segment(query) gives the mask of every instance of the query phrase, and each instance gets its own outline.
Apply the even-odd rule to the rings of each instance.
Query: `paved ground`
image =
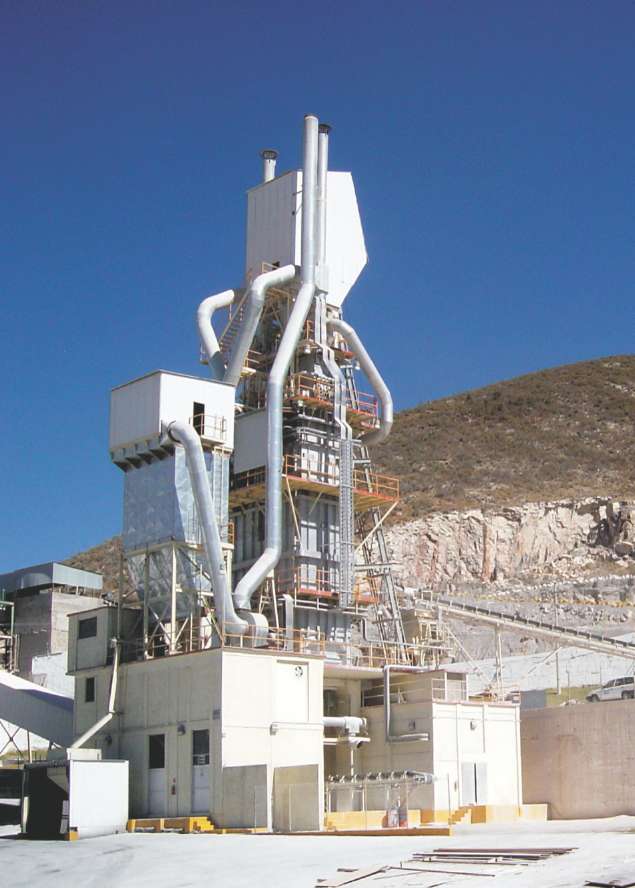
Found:
[[[635,877],[635,816],[587,821],[556,821],[545,824],[459,826],[453,838],[393,837],[332,837],[245,835],[218,836],[165,834],[130,834],[82,840],[75,843],[16,840],[16,827],[0,827],[0,882],[15,888],[144,888],[199,888],[206,885],[248,888],[314,888],[317,878],[334,875],[338,867],[369,867],[375,864],[397,864],[416,851],[426,851],[441,847],[513,847],[576,846],[578,850],[569,855],[524,867],[508,867],[494,878],[389,874],[362,884],[378,888],[430,888],[434,885],[451,884],[452,888],[506,888],[582,888],[587,878],[630,872]]]

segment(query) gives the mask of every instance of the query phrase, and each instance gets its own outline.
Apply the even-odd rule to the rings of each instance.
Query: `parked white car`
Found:
[[[635,676],[614,679],[606,683],[601,687],[596,689],[586,696],[587,702],[595,702],[625,699],[631,699],[635,697]]]

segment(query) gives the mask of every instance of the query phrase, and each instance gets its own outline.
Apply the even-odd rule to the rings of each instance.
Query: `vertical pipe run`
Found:
[[[282,501],[283,425],[282,418],[284,383],[315,294],[315,225],[317,166],[318,120],[314,115],[306,115],[304,123],[301,254],[301,285],[282,337],[267,383],[267,442],[265,515],[266,533],[266,545],[262,554],[241,579],[234,592],[234,602],[238,609],[249,609],[252,594],[278,564],[282,550]]]
[[[326,236],[327,214],[327,196],[328,162],[329,134],[331,129],[330,125],[321,123],[319,126],[318,145],[317,197],[316,230],[316,242],[317,264],[320,269],[326,262]]]

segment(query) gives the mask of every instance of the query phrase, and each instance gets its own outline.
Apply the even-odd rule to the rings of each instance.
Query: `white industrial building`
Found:
[[[377,473],[371,461],[372,446],[389,435],[393,411],[389,390],[356,333],[341,317],[344,300],[367,262],[363,234],[351,173],[328,172],[329,127],[305,117],[303,169],[275,177],[275,152],[264,151],[264,181],[248,193],[245,286],[207,297],[198,308],[197,321],[208,379],[160,370],[112,390],[109,453],[124,475],[124,549],[133,597],[70,617],[69,672],[75,679],[74,741],[69,760],[92,748],[103,760],[130,762],[130,816],[159,818],[204,814],[218,827],[316,831],[326,826],[402,822],[450,820],[464,809],[500,808],[518,817],[522,810],[518,708],[514,703],[473,701],[464,675],[442,667],[451,649],[431,609],[403,614],[382,527],[399,498],[398,480]],[[219,310],[229,310],[222,334],[217,337],[211,319]],[[359,368],[373,392],[358,389]]]

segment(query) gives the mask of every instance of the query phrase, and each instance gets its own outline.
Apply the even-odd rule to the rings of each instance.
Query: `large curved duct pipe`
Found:
[[[267,383],[267,440],[265,517],[266,546],[262,554],[241,579],[233,593],[237,609],[249,608],[252,594],[278,564],[282,550],[282,477],[283,455],[283,390],[289,368],[315,295],[315,199],[316,193],[318,119],[311,115],[306,115],[304,127],[302,218],[301,286],[285,328]]]
[[[218,341],[212,325],[212,316],[217,309],[226,307],[232,303],[235,297],[235,290],[228,290],[215,295],[209,296],[200,303],[197,312],[197,326],[213,379],[218,380],[223,379],[224,366]]]
[[[392,397],[388,388],[357,334],[351,326],[339,318],[328,318],[326,327],[341,334],[346,340],[349,347],[357,359],[377,395],[381,406],[380,427],[364,435],[361,440],[364,445],[376,444],[386,439],[390,432],[393,422],[393,404]]]
[[[193,427],[184,421],[174,421],[167,426],[167,434],[174,442],[182,444],[185,450],[187,466],[203,536],[205,553],[212,580],[215,608],[217,619],[222,631],[235,635],[243,635],[247,630],[250,621],[240,618],[235,612],[230,591],[223,555],[221,541],[200,437]]]
[[[243,366],[258,326],[264,305],[267,291],[270,287],[283,285],[295,278],[296,270],[295,265],[288,265],[258,275],[251,283],[245,297],[244,315],[239,329],[237,338],[231,352],[224,375],[220,377],[223,381],[237,387]]]

